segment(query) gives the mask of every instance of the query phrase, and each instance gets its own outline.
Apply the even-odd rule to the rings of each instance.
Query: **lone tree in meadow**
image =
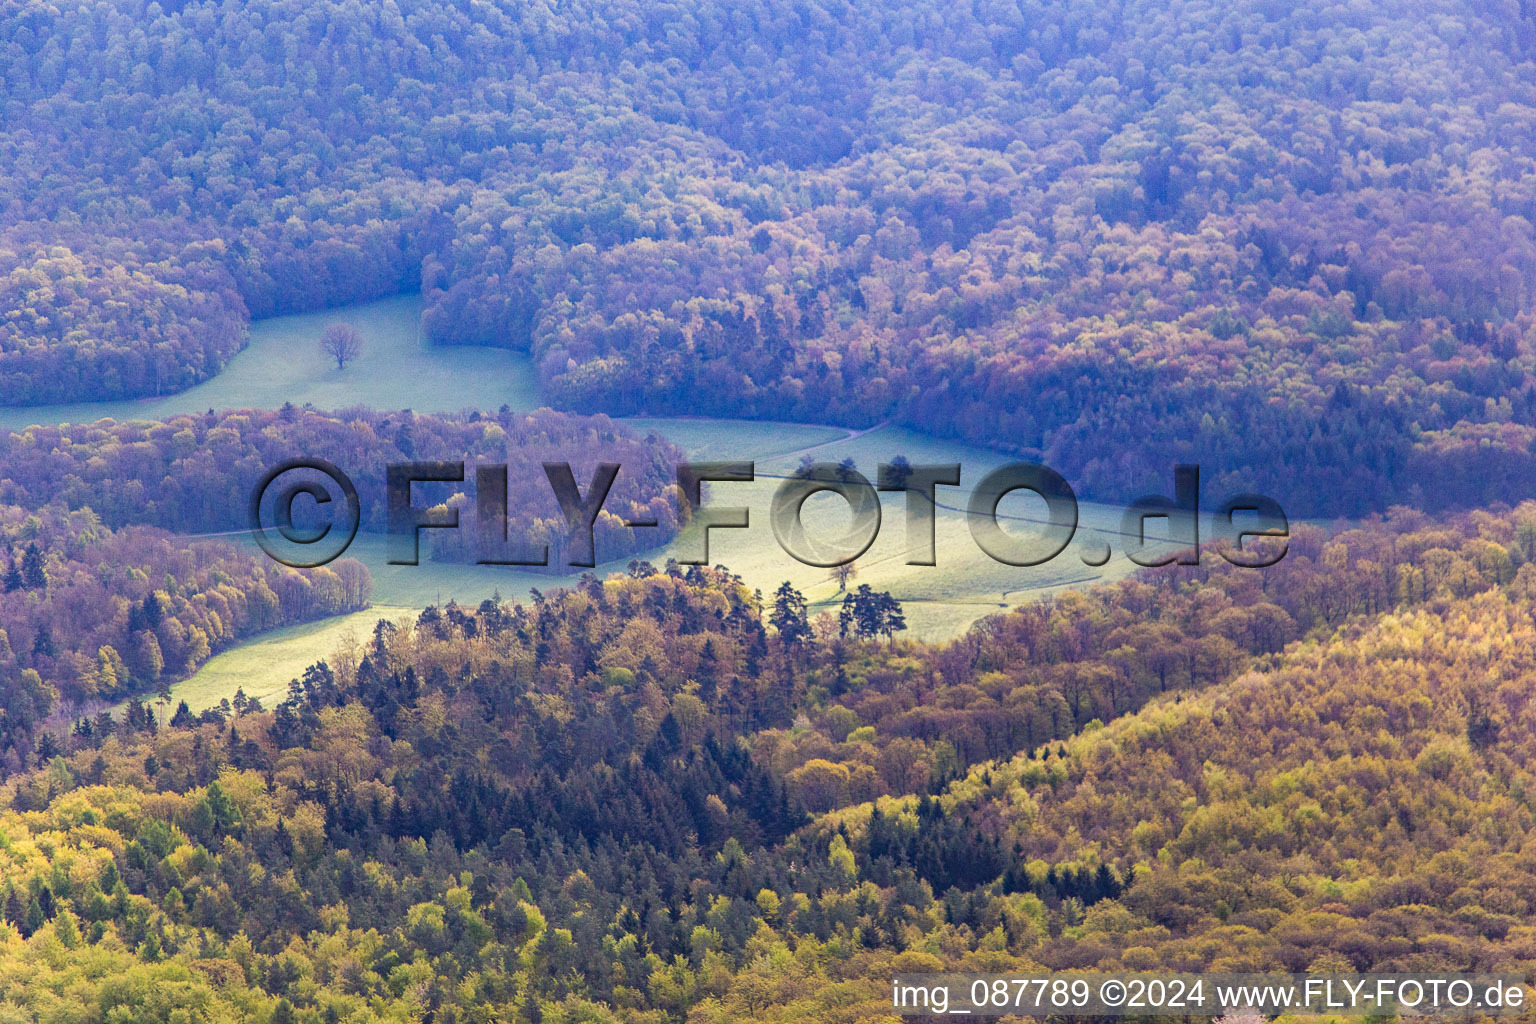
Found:
[[[328,326],[322,334],[320,342],[322,351],[336,360],[338,369],[344,369],[346,363],[359,355],[362,349],[363,341],[360,332],[349,324],[338,323]]]

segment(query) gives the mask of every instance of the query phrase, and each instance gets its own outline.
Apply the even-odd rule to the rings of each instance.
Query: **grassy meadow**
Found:
[[[1082,503],[1078,533],[1067,550],[1046,565],[1024,569],[994,562],[972,540],[964,508],[971,486],[1003,457],[887,426],[850,440],[832,440],[849,432],[834,428],[760,424],[737,421],[678,421],[684,430],[670,430],[668,421],[646,420],[643,425],[679,440],[694,458],[735,458],[756,460],[758,479],[750,484],[715,484],[710,504],[747,506],[749,529],[712,531],[710,561],[729,567],[767,596],[786,579],[807,595],[813,613],[835,611],[842,597],[828,570],[803,565],[778,547],[767,519],[774,492],[800,460],[791,453],[812,445],[818,461],[853,457],[860,470],[873,479],[878,462],[903,454],[913,463],[960,461],[963,486],[939,490],[935,532],[937,566],[907,565],[904,495],[882,494],[882,525],[874,545],[857,561],[853,587],[863,582],[896,595],[904,603],[911,638],[941,639],[957,635],[981,617],[1060,590],[1121,578],[1136,568],[1124,555],[1118,507]],[[531,590],[574,584],[576,575],[537,574],[505,567],[422,562],[419,566],[389,566],[382,536],[361,534],[346,553],[366,563],[374,577],[374,609],[273,632],[216,657],[191,678],[173,687],[173,697],[200,711],[243,687],[249,696],[282,698],[288,683],[309,664],[343,647],[352,638],[365,640],[378,618],[398,619],[431,602],[474,604],[494,594],[523,601]],[[823,494],[806,502],[803,521],[813,535],[839,536],[851,519],[841,498]],[[1013,495],[998,510],[1008,532],[1027,537],[1042,510]],[[687,531],[672,544],[650,556],[657,565],[698,541]],[[1107,564],[1093,569],[1082,561],[1108,544],[1113,554]],[[599,573],[622,571],[625,559],[598,566]]]
[[[454,412],[467,408],[496,409],[505,404],[522,410],[540,407],[534,369],[526,356],[503,349],[435,346],[420,338],[418,326],[421,304],[419,296],[408,295],[321,312],[271,318],[253,323],[247,346],[215,377],[183,392],[161,398],[46,406],[0,407],[0,428],[15,430],[34,424],[161,418],[183,413],[236,408],[274,409],[286,402],[331,410],[358,405],[423,412]],[[366,340],[361,355],[341,370],[319,350],[318,339],[326,326],[340,321],[356,327]]]
[[[804,565],[779,547],[768,519],[774,494],[799,463],[799,451],[808,447],[815,460],[836,462],[852,457],[858,469],[873,481],[879,463],[903,454],[913,463],[961,463],[962,486],[938,490],[935,532],[936,566],[908,565],[905,494],[881,493],[882,522],[874,544],[856,562],[852,587],[862,583],[891,592],[906,605],[910,636],[938,640],[962,631],[978,618],[1054,590],[1118,578],[1136,569],[1123,554],[1119,508],[1081,502],[1079,527],[1073,542],[1058,558],[1037,567],[1015,567],[995,561],[974,543],[965,508],[971,490],[987,471],[1007,460],[997,453],[943,441],[886,426],[851,439],[826,441],[849,434],[840,429],[738,421],[682,421],[689,432],[669,430],[666,421],[646,420],[646,429],[664,430],[694,458],[732,458],[756,463],[756,481],[710,484],[709,505],[748,507],[749,528],[712,530],[709,545],[709,562],[726,566],[767,596],[786,579],[805,594],[814,611],[835,610],[842,597],[829,569]],[[383,536],[360,533],[345,554],[363,562],[373,575],[375,601],[381,605],[417,607],[454,600],[471,605],[495,594],[514,599],[525,599],[530,589],[572,585],[578,575],[427,561],[415,566],[389,565]],[[802,518],[809,536],[835,538],[845,534],[851,519],[846,502],[833,494],[821,494],[806,501]],[[1026,494],[1006,497],[998,511],[1007,531],[1026,540],[1039,529],[1033,521],[1044,517],[1044,504]],[[700,549],[697,531],[691,529],[647,557],[657,565]],[[1113,557],[1100,567],[1086,565],[1083,557],[1100,555],[1107,544]],[[598,573],[621,571],[628,557],[599,565]]]
[[[195,712],[218,704],[242,689],[248,697],[259,698],[268,709],[287,695],[289,681],[300,676],[307,666],[352,644],[367,642],[378,619],[397,621],[412,618],[418,609],[378,604],[367,610],[271,631],[241,645],[214,656],[193,676],[171,686],[173,703],[184,699]]]
[[[713,531],[709,561],[729,567],[767,596],[785,579],[805,593],[815,612],[836,611],[842,595],[829,570],[804,565],[780,549],[769,524],[772,495],[805,456],[833,463],[849,458],[873,481],[879,463],[903,454],[911,463],[961,463],[961,487],[939,489],[936,531],[937,566],[908,566],[904,494],[881,494],[882,526],[872,547],[856,561],[852,587],[862,583],[893,593],[905,605],[910,637],[936,640],[959,634],[980,617],[1058,590],[1118,578],[1133,570],[1117,535],[1120,509],[1083,503],[1077,537],[1063,554],[1041,567],[1019,568],[995,562],[975,544],[967,524],[966,501],[977,480],[1006,459],[995,452],[887,426],[859,432],[825,425],[683,418],[637,418],[626,421],[639,433],[656,432],[678,443],[692,459],[754,461],[758,478],[753,483],[712,485],[711,503],[748,507],[750,529]],[[19,429],[31,424],[160,417],[212,408],[274,408],[288,402],[332,409],[356,405],[432,412],[541,406],[534,370],[527,356],[500,349],[432,346],[418,335],[419,297],[401,296],[341,309],[269,319],[252,325],[248,346],[215,378],[180,394],[149,400],[0,409],[0,428]],[[529,573],[508,567],[436,564],[390,566],[382,537],[359,535],[347,554],[364,562],[373,574],[375,610],[275,631],[213,659],[173,691],[195,709],[214,704],[241,688],[261,699],[283,695],[289,680],[354,634],[366,634],[380,616],[395,618],[432,603],[474,604],[494,594],[524,600],[531,589],[573,584],[577,574]],[[802,521],[811,537],[839,537],[851,521],[846,503],[825,493],[805,502]],[[366,345],[358,358],[340,371],[319,351],[318,338],[327,324],[349,322],[363,334]],[[1044,509],[1036,499],[1016,495],[1004,500],[999,512],[1009,532],[1027,538]],[[656,564],[698,545],[697,536],[689,532],[650,556]],[[1113,556],[1098,568],[1084,564],[1107,545]],[[625,559],[597,567],[599,572],[622,570]]]

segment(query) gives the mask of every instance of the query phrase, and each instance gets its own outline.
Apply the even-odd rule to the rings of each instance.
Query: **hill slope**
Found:
[[[0,92],[9,131],[0,165],[0,403],[153,395],[207,378],[239,347],[244,318],[422,289],[427,332],[438,341],[532,350],[548,397],[569,408],[872,423],[883,419],[1042,457],[1097,497],[1137,497],[1177,460],[1202,462],[1234,490],[1262,490],[1315,513],[1486,503],[1531,492],[1536,355],[1531,296],[1536,277],[1533,17],[1522,7],[1461,0],[1352,4],[1050,2],[943,4],[818,0],[771,13],[732,0],[651,5],[598,0],[546,10],[512,2],[368,7],[337,3],[155,3],[96,1],[59,8],[16,2],[0,5]]]
[[[1284,582],[1296,614],[1277,636],[1229,598],[1267,577],[1228,568],[1167,574],[996,619],[951,646],[899,645],[797,620],[787,594],[766,609],[726,572],[635,572],[517,606],[435,609],[307,671],[277,708],[149,731],[141,720],[72,740],[67,754],[2,789],[0,1007],[27,1015],[82,1005],[145,1020],[194,1009],[211,1019],[477,1020],[673,1021],[885,1019],[886,978],[895,970],[1051,966],[1531,970],[1531,680],[1535,507],[1506,515],[1376,526],[1305,547]],[[1174,648],[1206,652],[1168,665],[1139,659],[1129,641],[1140,624],[1165,639],[1178,621],[1209,630]],[[1044,746],[1001,762],[977,759],[1020,744],[1006,723]]]

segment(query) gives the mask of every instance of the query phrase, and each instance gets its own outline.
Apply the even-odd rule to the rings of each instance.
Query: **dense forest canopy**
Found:
[[[256,318],[419,290],[426,339],[526,352],[553,411],[240,410],[33,427],[0,436],[0,1020],[252,1024],[698,1024],[892,1020],[886,987],[897,972],[1058,970],[1536,973],[1536,499],[1536,383],[1536,12],[1526,0],[1240,1],[705,2],[0,0],[0,404],[166,395],[220,373]],[[908,640],[901,601],[845,574],[840,606],[815,616],[791,583],[759,593],[728,569],[641,560],[680,529],[675,446],[607,418],[633,412],[905,426],[1046,461],[1091,498],[1166,492],[1175,462],[1200,463],[1206,495],[1263,492],[1297,516],[1280,563],[1258,571],[1210,557],[994,614],[946,644]],[[203,533],[243,532],[252,484],[292,456],[330,459],[357,481],[365,530],[384,526],[386,465],[419,459],[507,466],[510,545],[563,547],[568,532],[540,462],[622,466],[596,528],[597,557],[629,566],[514,602],[439,603],[321,653],[270,707],[239,693],[196,714],[169,687],[255,632],[367,607],[372,579],[357,561],[297,571]],[[472,475],[419,493],[476,521]],[[430,539],[429,558],[473,560],[472,532]]]
[[[1530,222],[1536,205],[1536,21],[1523,5],[1456,1],[1375,4],[986,2],[934,5],[816,0],[769,8],[741,2],[421,3],[6,3],[0,5],[0,399],[12,403],[152,394],[208,377],[239,347],[245,318],[422,288],[433,339],[530,350],[550,399],[568,408],[905,423],[1043,458],[1094,496],[1133,496],[1164,480],[1174,460],[1202,461],[1225,489],[1262,490],[1310,512],[1475,504],[1530,490],[1536,406],[1536,243]]]
[[[111,1020],[400,1021],[889,1021],[888,977],[899,972],[1055,969],[1529,972],[1536,964],[1531,753],[1536,504],[1436,523],[1416,514],[1337,535],[1305,530],[1283,586],[1267,589],[1265,571],[1184,567],[998,616],[951,645],[896,642],[805,613],[790,587],[762,600],[724,570],[647,566],[518,605],[437,606],[309,668],[276,708],[79,723],[50,760],[0,787],[0,1010],[29,1019],[87,1004]]]
[[[31,511],[12,505],[0,506],[0,758],[0,778],[51,757],[63,748],[63,724],[82,709],[158,692],[202,666],[211,656],[258,632],[365,608],[372,588],[369,571],[355,559],[343,558],[326,567],[296,571],[222,541],[188,541],[144,525],[112,530],[89,508],[71,511],[56,502]]]
[[[540,461],[568,462],[583,489],[598,461],[622,466],[592,527],[596,558],[605,562],[663,544],[675,535],[686,512],[674,493],[678,450],[653,435],[642,438],[606,419],[549,412],[444,417],[354,409],[332,414],[289,405],[274,411],[235,411],[150,420],[36,427],[0,438],[0,561],[0,778],[54,752],[65,718],[86,707],[151,693],[194,672],[213,654],[261,631],[365,608],[372,588],[368,570],[351,558],[296,572],[258,552],[195,536],[249,531],[248,504],[253,485],[271,468],[297,456],[330,459],[357,483],[361,528],[382,533],[386,526],[385,467],[415,460],[461,460],[468,463],[465,483],[418,486],[416,504],[446,506],[460,511],[460,530],[432,532],[421,545],[420,557],[470,563],[478,557],[475,465],[504,466],[507,476],[505,537],[515,549],[546,545],[553,572],[565,572],[570,534]],[[649,518],[657,527],[631,530],[620,521]]]
[[[541,463],[569,463],[579,487],[587,489],[596,465],[605,461],[621,466],[593,527],[597,559],[604,562],[663,544],[674,536],[686,511],[674,491],[681,451],[653,433],[642,437],[603,416],[576,416],[548,411],[441,416],[357,408],[327,412],[287,404],[276,410],[236,410],[170,418],[36,426],[0,437],[0,498],[28,506],[58,501],[95,510],[109,526],[138,523],[194,534],[250,530],[249,497],[267,472],[293,458],[327,459],[353,480],[358,490],[361,529],[382,533],[387,527],[386,483],[389,466],[432,461],[465,462],[465,482],[417,484],[412,496],[417,505],[443,504],[459,511],[462,530],[435,532],[422,546],[444,560],[475,561],[476,465],[506,468],[506,532],[511,545],[548,544],[552,566],[562,566],[569,530]],[[621,520],[650,520],[656,527],[631,530]]]

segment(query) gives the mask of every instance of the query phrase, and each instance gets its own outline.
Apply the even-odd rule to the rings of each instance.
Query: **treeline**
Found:
[[[95,237],[84,244],[68,229],[49,231],[27,240],[11,236],[0,252],[0,405],[23,405],[168,394],[185,389],[217,373],[246,342],[246,311],[225,265],[222,244],[181,244],[163,239],[147,243]]]
[[[270,0],[255,4],[88,3],[58,10],[13,3],[0,12],[0,85],[11,143],[0,156],[0,235],[8,281],[0,295],[0,401],[150,394],[206,377],[238,346],[242,319],[421,288],[431,338],[531,350],[551,400],[570,409],[903,423],[1042,458],[1095,497],[1139,497],[1180,461],[1201,462],[1225,489],[1269,492],[1297,512],[1361,514],[1400,501],[1434,508],[1491,502],[1530,490],[1536,395],[1534,124],[1512,113],[1533,105],[1532,16],[1455,0],[1377,5],[1365,16],[1344,5],[1021,3],[936,7],[825,0],[767,13],[735,3],[569,3],[553,14],[510,3],[367,8]]]
[[[1267,571],[1218,566],[1156,572],[1125,586],[989,620],[976,639],[935,647],[871,637],[767,607],[725,570],[646,566],[516,606],[438,607],[309,668],[275,709],[78,723],[56,759],[1,789],[0,1005],[33,1015],[89,1004],[125,1018],[163,1016],[194,1005],[208,1019],[475,1020],[699,1021],[887,1018],[889,974],[916,971],[1061,968],[1382,971],[1529,969],[1536,957],[1528,939],[1530,723],[1522,680],[1530,673],[1536,503],[1508,512],[1431,523],[1414,512],[1337,535],[1303,534],[1265,603]],[[1155,629],[1230,638],[1235,664],[1189,679],[1169,665],[1168,694],[1107,724],[1067,717],[1059,736],[1017,756],[956,767],[948,781],[912,771],[885,796],[810,819],[792,768],[770,757],[781,731],[814,732],[878,750],[901,721],[832,705],[839,665],[880,664],[935,718],[989,704],[1003,674],[1062,685],[1062,665],[1081,662],[1095,706],[1143,675],[1121,611]]]
[[[187,534],[247,530],[250,497],[266,472],[291,459],[328,459],[353,480],[359,495],[362,529],[383,533],[387,524],[386,476],[389,464],[440,460],[467,463],[463,483],[415,484],[412,500],[419,508],[439,504],[459,510],[461,529],[449,537],[425,535],[422,550],[448,560],[476,559],[476,465],[507,467],[507,539],[512,546],[549,545],[551,564],[561,564],[569,530],[541,463],[568,461],[584,494],[597,463],[614,462],[621,467],[594,528],[597,560],[608,560],[665,543],[679,530],[680,506],[673,491],[680,451],[653,434],[642,439],[604,417],[579,417],[547,411],[439,416],[358,408],[329,413],[288,405],[273,411],[240,410],[148,420],[32,427],[0,438],[0,499],[29,507],[53,501],[96,510],[107,525],[148,524]],[[631,530],[620,521],[656,521],[657,527]]]
[[[218,541],[185,542],[157,529],[136,526],[111,531],[90,508],[72,511],[53,503],[31,512],[12,505],[0,506],[0,571],[4,571],[0,613],[0,777],[46,762],[66,746],[54,714],[152,692],[195,671],[213,654],[256,632],[367,607],[371,586],[368,570],[354,559],[341,559],[327,567],[297,571]]]

